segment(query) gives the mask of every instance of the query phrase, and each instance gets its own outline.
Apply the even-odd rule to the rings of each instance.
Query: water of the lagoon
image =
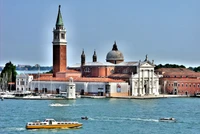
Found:
[[[200,98],[178,98],[156,99],[146,99],[142,100],[132,99],[92,99],[80,98],[75,100],[14,100],[4,99],[4,101],[0,101],[0,134],[17,134],[40,133],[44,134],[51,133],[57,133],[62,134],[66,133],[71,134],[200,134]],[[53,118],[57,120],[66,120],[77,121],[83,123],[83,127],[79,129],[56,129],[44,130],[46,129],[26,130],[25,127],[26,123],[30,121],[41,120],[45,118]],[[159,122],[158,118],[162,117],[173,117],[177,119],[177,122]],[[81,120],[81,116],[88,116],[90,120]],[[63,106],[49,106],[55,103],[63,104]]]
[[[16,70],[17,74],[22,74],[20,73],[28,74],[32,74],[45,73],[51,71],[49,70],[39,70],[41,71],[37,70]]]

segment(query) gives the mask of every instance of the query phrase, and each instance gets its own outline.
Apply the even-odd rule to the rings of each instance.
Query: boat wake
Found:
[[[159,122],[159,120],[157,119],[151,119],[137,118],[133,118],[119,117],[97,117],[95,118],[89,118],[89,120],[93,120],[96,121],[94,120],[103,121],[113,121],[117,122],[130,121],[138,121],[153,122]]]
[[[72,105],[68,104],[63,104],[57,103],[53,103],[48,106],[57,107],[70,106]]]
[[[22,131],[26,129],[23,127],[9,127],[8,129],[12,131]]]
[[[67,104],[55,103],[51,103],[53,104],[49,104],[49,106],[56,107],[69,106],[75,106],[73,107],[80,106],[85,106],[86,104],[85,105],[81,104]]]

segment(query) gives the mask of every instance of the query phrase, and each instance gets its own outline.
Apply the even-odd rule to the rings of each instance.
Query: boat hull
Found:
[[[78,128],[82,126],[82,124],[61,124],[57,125],[26,125],[26,129],[57,129],[72,128]]]

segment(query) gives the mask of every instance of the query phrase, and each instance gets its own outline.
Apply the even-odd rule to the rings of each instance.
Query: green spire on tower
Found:
[[[62,18],[61,11],[60,12],[61,5],[59,5],[58,16],[57,17],[56,26],[63,26],[63,22]]]

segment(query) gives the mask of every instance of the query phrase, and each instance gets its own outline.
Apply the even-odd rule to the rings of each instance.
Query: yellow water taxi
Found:
[[[38,120],[34,122],[28,122],[26,125],[26,129],[57,129],[72,128],[78,128],[82,126],[82,123],[70,121],[56,121],[53,119],[45,119],[44,121],[40,121]]]

